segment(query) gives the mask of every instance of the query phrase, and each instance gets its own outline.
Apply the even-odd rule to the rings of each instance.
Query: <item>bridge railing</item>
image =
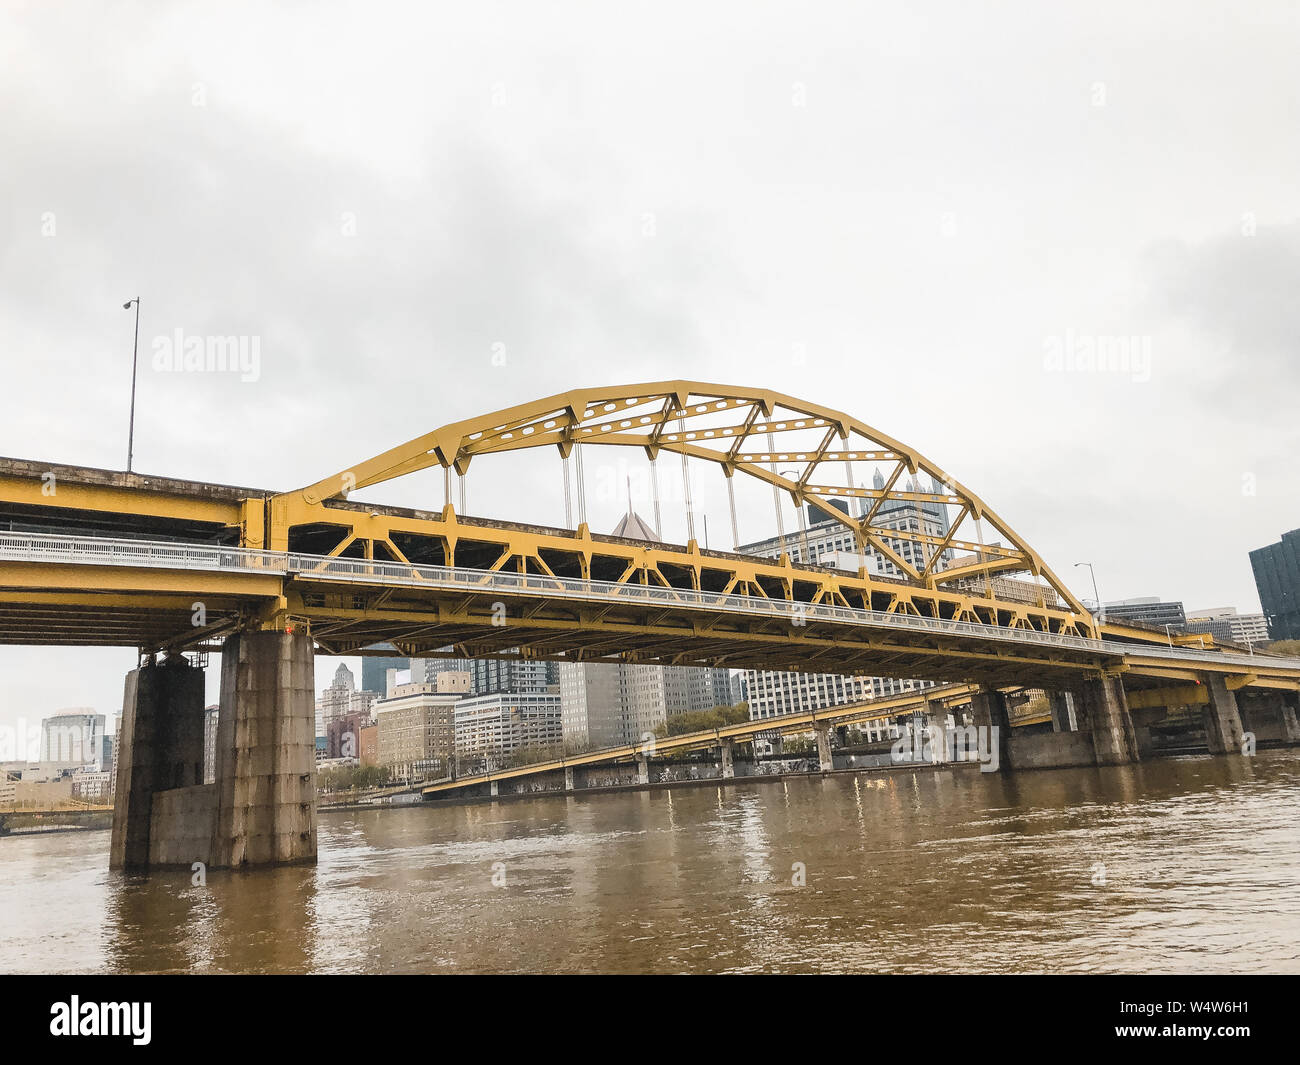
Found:
[[[312,579],[524,595],[555,595],[566,599],[606,603],[619,600],[631,605],[670,606],[690,609],[783,618],[796,627],[812,621],[862,625],[1074,648],[1095,652],[1103,647],[1101,641],[1028,629],[1018,629],[825,604],[814,604],[724,593],[500,571],[487,571],[290,553],[289,570]]]
[[[279,553],[235,547],[180,542],[67,536],[21,532],[0,532],[0,556],[6,560],[96,565],[213,570],[247,569],[252,570],[271,569],[286,572],[285,556]]]
[[[492,592],[530,596],[551,595],[572,600],[607,603],[611,601],[783,618],[795,626],[814,621],[970,637],[1118,655],[1129,654],[1250,666],[1252,656],[1090,639],[1023,628],[1004,627],[839,606],[648,585],[359,559],[189,543],[86,537],[0,531],[0,559],[12,561],[214,571],[269,572],[320,580],[471,592]],[[1300,660],[1267,656],[1263,661],[1300,669]]]

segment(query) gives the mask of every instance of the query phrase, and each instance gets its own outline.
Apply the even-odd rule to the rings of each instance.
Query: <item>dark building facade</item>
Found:
[[[558,663],[547,661],[531,661],[508,659],[472,659],[463,661],[459,668],[471,673],[471,691],[474,696],[493,694],[544,694],[558,683]]]
[[[1266,617],[1270,640],[1300,639],[1300,528],[1282,534],[1280,542],[1250,552],[1249,556],[1262,609]]]
[[[1168,625],[1175,629],[1181,630],[1185,628],[1187,623],[1183,603],[1176,601],[1162,601],[1155,598],[1146,598],[1107,603],[1104,608],[1107,619],[1136,621],[1157,627]]]
[[[362,729],[371,724],[369,711],[349,713],[327,724],[326,747],[326,758],[360,758],[360,738]]]
[[[386,694],[386,674],[389,669],[406,670],[410,668],[410,659],[403,657],[363,657],[362,662],[360,690],[376,692],[382,699]]]

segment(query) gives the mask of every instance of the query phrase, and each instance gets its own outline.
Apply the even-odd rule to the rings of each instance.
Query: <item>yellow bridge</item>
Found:
[[[976,720],[1007,720],[997,692],[1018,685],[1084,692],[1098,762],[1138,758],[1125,700],[1154,707],[1209,702],[1212,748],[1235,751],[1243,736],[1234,694],[1260,696],[1286,719],[1300,688],[1300,662],[1128,626],[1101,626],[1013,528],[941,466],[848,414],[768,391],[678,381],[568,392],[446,426],[292,492],[224,486],[0,458],[0,643],[136,646],[145,658],[127,691],[125,741],[137,712],[151,721],[149,746],[187,753],[135,766],[125,758],[118,793],[123,825],[115,835],[114,861],[126,865],[179,861],[172,827],[150,830],[210,816],[217,865],[314,856],[314,797],[309,794],[313,654],[368,654],[380,642],[416,657],[450,646],[457,655],[701,665],[909,677],[978,685]],[[734,487],[739,480],[834,518],[852,549],[827,566],[797,555],[800,533],[781,534],[775,558],[677,544],[595,535],[583,520],[581,456],[589,446],[633,448],[657,471],[662,456],[716,468],[728,494],[733,545],[740,547]],[[578,476],[579,520],[555,527],[469,517],[452,504],[452,483],[492,455],[552,448]],[[194,682],[176,651],[222,649],[223,689],[218,783],[205,792],[191,765],[192,725],[177,726],[175,706],[193,701]],[[353,493],[432,467],[443,470],[444,507],[438,512],[355,502]],[[881,483],[867,489],[854,477],[854,466],[883,468]]]

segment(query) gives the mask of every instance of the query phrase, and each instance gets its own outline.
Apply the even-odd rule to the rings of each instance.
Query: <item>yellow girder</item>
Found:
[[[287,536],[287,527],[321,519],[321,505],[353,491],[434,466],[465,472],[475,456],[549,446],[566,453],[576,443],[643,448],[652,458],[663,450],[720,465],[728,476],[737,471],[788,493],[797,504],[813,502],[868,543],[919,586],[937,589],[960,578],[1018,571],[1046,581],[1045,592],[1064,603],[1071,626],[1092,633],[1092,619],[1077,598],[1024,541],[978,497],[918,452],[847,414],[774,391],[683,381],[666,382],[570,391],[444,426],[275,500],[272,509],[273,537]],[[939,502],[961,508],[946,538],[918,530],[874,526],[873,519],[885,502]],[[883,489],[832,486],[823,476],[811,483],[812,474],[856,461],[886,461],[895,464]],[[937,571],[928,563],[919,569],[894,550],[890,542],[907,541],[936,551],[949,547],[977,552],[979,562],[950,571]],[[967,515],[986,523],[1008,546],[987,546],[952,536]],[[784,449],[769,447],[763,438],[816,429],[825,431],[818,446]],[[923,473],[949,491],[938,494],[894,488],[904,473]],[[866,515],[860,519],[839,511],[831,502],[853,498],[871,501]],[[802,468],[794,479],[770,467],[784,463]],[[852,433],[867,443],[861,450],[844,447]],[[705,426],[704,421],[725,414],[726,424]],[[1049,609],[1046,593],[1039,607]]]

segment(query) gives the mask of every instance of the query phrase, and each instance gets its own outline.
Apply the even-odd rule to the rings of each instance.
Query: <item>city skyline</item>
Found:
[[[132,323],[121,302],[141,296],[141,363],[133,465],[144,473],[288,489],[444,423],[570,386],[676,377],[768,385],[847,409],[935,458],[1006,516],[1080,596],[1093,597],[1083,560],[1094,562],[1103,600],[1153,596],[1259,610],[1247,554],[1299,525],[1294,418],[1296,305],[1275,279],[1296,276],[1300,239],[1289,184],[1300,146],[1271,132],[1287,123],[1287,35],[1260,33],[1259,23],[1288,25],[1285,5],[1263,5],[1252,24],[1225,21],[1214,39],[1166,49],[1164,22],[1134,11],[1080,11],[1072,33],[1056,29],[1029,5],[1020,12],[1034,49],[991,36],[978,13],[953,7],[940,32],[920,13],[815,15],[743,26],[692,10],[699,32],[683,40],[665,22],[647,26],[617,59],[591,46],[608,27],[600,13],[542,58],[548,20],[526,11],[485,44],[432,46],[417,32],[392,41],[377,22],[346,26],[357,49],[382,39],[396,59],[361,80],[322,74],[348,65],[273,47],[291,16],[259,9],[196,38],[179,19],[140,35],[108,12],[87,11],[84,38],[54,34],[55,11],[0,15],[13,61],[0,71],[8,99],[0,128],[26,150],[0,176],[9,211],[0,332],[14,378],[0,399],[0,454],[116,469],[125,467]],[[0,647],[8,682],[0,723],[80,704],[112,714],[134,651],[80,650],[77,671],[61,670],[58,650]],[[470,513],[558,521],[558,473],[524,461],[470,472]],[[639,466],[605,457],[588,467],[591,527],[610,529],[623,510],[627,476],[639,511],[649,511]],[[256,372],[176,372],[176,336],[255,338]],[[440,507],[441,478],[425,473],[358,499]],[[697,483],[697,506],[716,544],[730,547],[718,485]],[[1111,32],[1120,23],[1129,51],[1079,50],[1073,32]],[[771,513],[741,502],[741,540],[774,534]],[[24,75],[36,63],[79,103],[68,109]],[[667,47],[682,75],[643,89]],[[971,84],[953,59],[973,46],[987,59]],[[827,36],[862,40],[873,61],[824,47]],[[680,505],[664,505],[664,536],[685,540]],[[1174,91],[1197,136],[1163,121]],[[924,59],[902,63],[892,45],[925,39]],[[710,43],[739,33],[745,46],[719,55]],[[466,40],[481,41],[482,15],[467,12]],[[326,39],[344,16],[330,7],[319,15]],[[971,412],[1005,411],[1000,429]]]

